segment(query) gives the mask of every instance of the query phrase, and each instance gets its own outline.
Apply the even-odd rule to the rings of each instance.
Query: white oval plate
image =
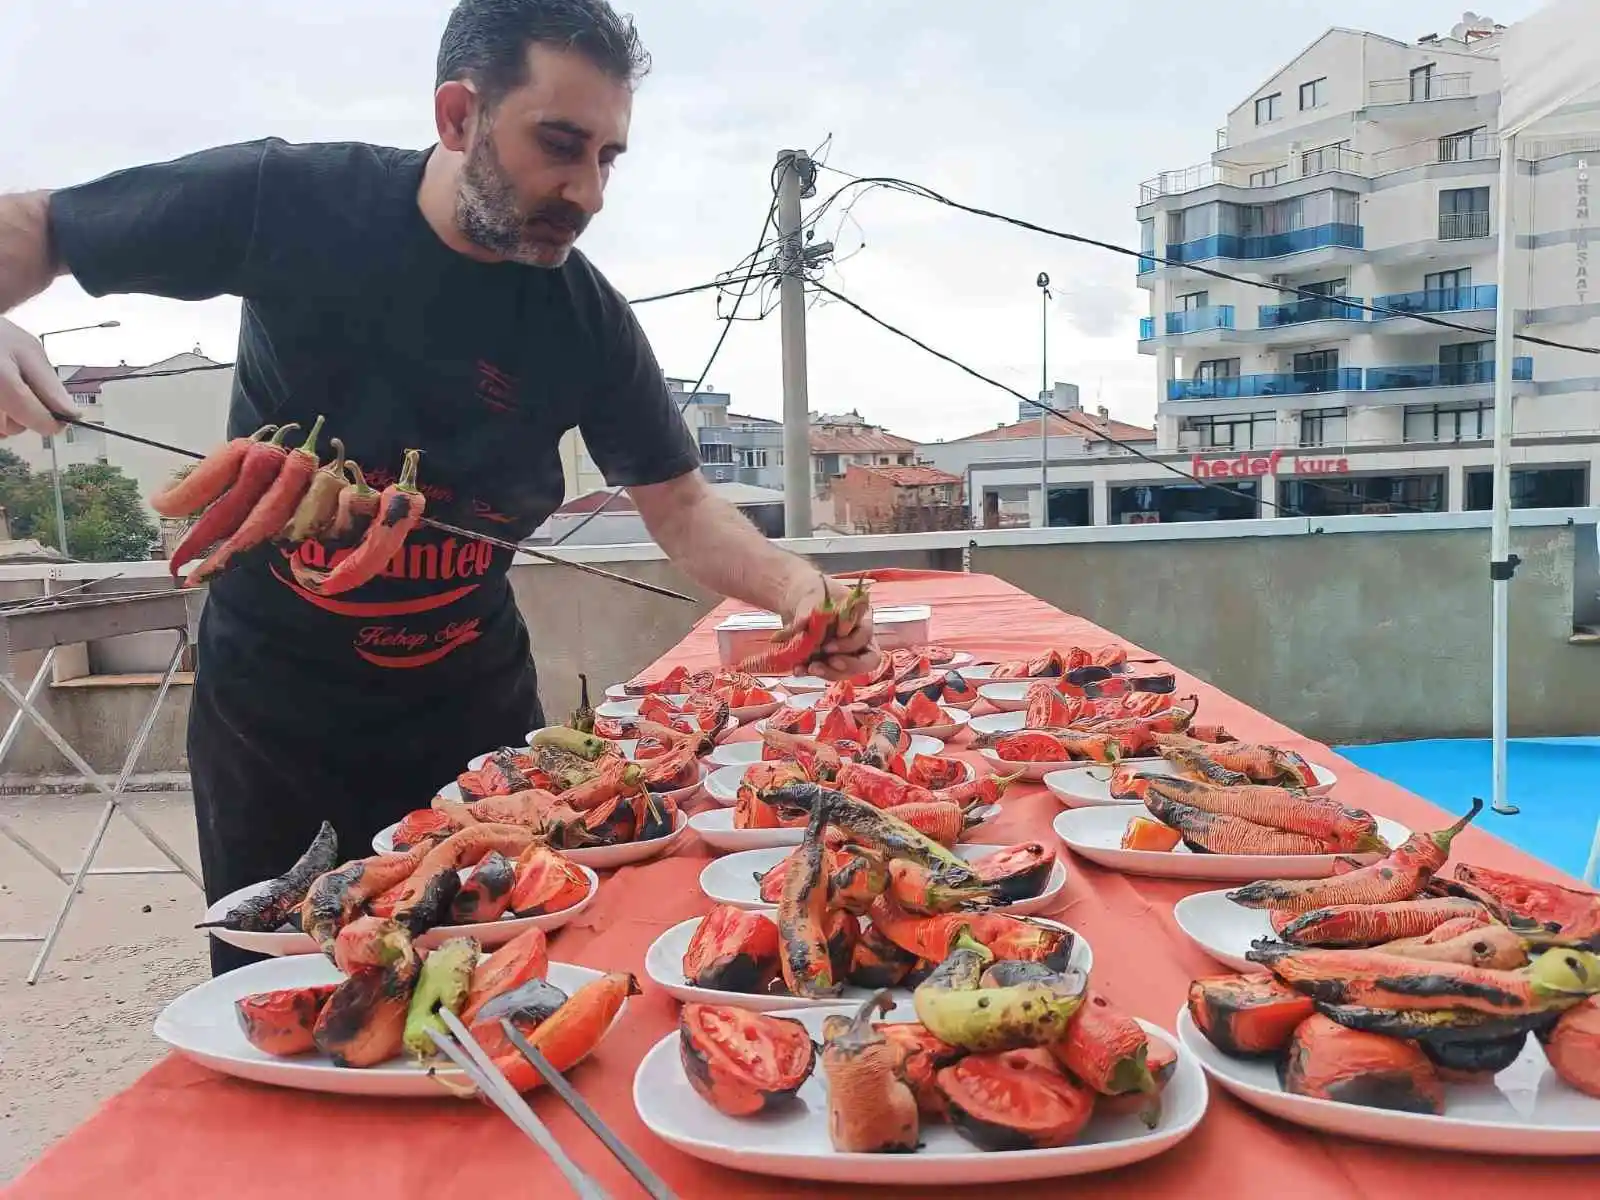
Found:
[[[680,811],[674,832],[661,838],[629,842],[611,846],[591,847],[560,851],[564,856],[585,867],[595,871],[612,869],[661,857],[669,852],[683,839],[690,824],[687,814]],[[394,849],[394,835],[398,827],[397,822],[381,830],[372,840],[373,851],[380,854],[392,853]]]
[[[1173,913],[1177,924],[1197,946],[1219,962],[1241,972],[1259,972],[1265,969],[1261,965],[1249,962],[1245,957],[1255,939],[1275,939],[1268,910],[1247,909],[1227,899],[1227,888],[1190,895],[1174,905]]]
[[[941,710],[947,718],[947,723],[932,726],[916,727],[915,732],[922,735],[948,741],[959,735],[972,719],[969,713],[961,709],[941,704]]]
[[[428,949],[454,937],[469,936],[477,938],[484,947],[491,948],[504,944],[528,929],[535,927],[550,931],[561,928],[581,913],[595,900],[600,881],[592,868],[581,866],[589,881],[589,892],[577,905],[553,914],[520,918],[507,915],[495,921],[460,925],[446,925],[430,929],[415,939],[416,947]],[[248,951],[276,956],[293,956],[320,953],[318,946],[310,936],[298,931],[255,933],[214,928],[206,931],[223,941]],[[232,892],[207,908],[203,920],[218,920],[237,903],[267,887],[268,880]]]
[[[772,904],[761,899],[756,875],[774,867],[792,852],[792,846],[742,851],[712,860],[703,870],[699,878],[700,889],[711,901],[748,910],[771,908]],[[1039,895],[1010,905],[995,906],[995,910],[1018,916],[1046,911],[1053,907],[1066,885],[1066,872],[1062,855],[1058,854],[1044,889]],[[1008,848],[1002,845],[959,844],[953,849],[957,856],[968,861]]]
[[[734,809],[720,807],[699,812],[690,818],[690,825],[708,847],[721,853],[734,853],[778,847],[792,847],[800,844],[804,831],[802,827],[748,830],[734,828]],[[965,831],[972,834],[977,827],[1001,814],[1000,805],[988,805],[972,810],[974,824]]]
[[[1170,1033],[1142,1021],[1145,1031],[1178,1051],[1174,1072],[1164,1091],[1161,1124],[1148,1131],[1137,1116],[1094,1116],[1071,1147],[986,1153],[965,1140],[949,1124],[924,1122],[921,1129],[923,1148],[912,1154],[838,1153],[829,1138],[826,1083],[820,1066],[802,1087],[795,1102],[754,1120],[724,1116],[697,1095],[683,1073],[676,1031],[666,1036],[645,1055],[634,1078],[634,1104],[643,1123],[661,1139],[694,1157],[734,1169],[784,1178],[862,1185],[910,1185],[944,1193],[947,1188],[1069,1176],[1109,1170],[1153,1157],[1177,1145],[1198,1126],[1207,1108],[1208,1088],[1203,1071]],[[814,1041],[822,1041],[822,1019],[840,1011],[832,1007],[813,1007],[788,1014],[804,1023]],[[900,1004],[886,1019],[914,1020],[908,1004]]]
[[[1264,879],[1311,879],[1331,876],[1336,858],[1347,857],[1366,863],[1377,861],[1382,855],[1223,855],[1191,853],[1183,844],[1168,852],[1122,850],[1119,844],[1130,818],[1151,815],[1142,804],[1067,809],[1056,816],[1051,827],[1071,850],[1101,865],[1129,874],[1243,883]],[[1405,827],[1383,817],[1377,819],[1378,832],[1396,848],[1411,834]]]
[[[987,683],[977,688],[979,697],[1003,712],[1020,712],[1026,709],[1027,705],[1026,693],[1037,680],[1018,680]]]
[[[799,692],[824,691],[830,684],[829,680],[813,676],[760,676],[759,679],[763,687],[772,688],[781,688],[791,693]]]
[[[773,701],[762,704],[731,708],[730,715],[742,724],[766,717],[772,714],[790,698],[790,693],[780,689],[772,689]]]
[[[1084,765],[1066,768],[1047,774],[1042,782],[1065,807],[1072,808],[1128,804],[1128,800],[1111,797],[1108,779],[1113,768],[1108,765]],[[1170,776],[1174,774],[1170,763],[1161,758],[1125,760],[1125,764],[1144,774]],[[1337,781],[1335,773],[1319,764],[1312,764],[1317,783],[1307,794],[1320,796],[1328,794]]]
[[[595,707],[595,716],[622,719],[638,717],[643,697],[608,701]],[[680,708],[688,698],[684,694],[668,694],[661,697],[673,708]]]
[[[1019,762],[1002,759],[996,750],[985,746],[978,751],[994,773],[1004,775],[1021,772],[1024,779],[1033,782],[1041,782],[1054,773],[1092,768],[1109,769],[1109,764],[1081,762],[1075,766],[1056,760],[1037,762]],[[1122,760],[1137,766],[1147,760]]]
[[[800,710],[817,708],[823,699],[824,693],[819,691],[792,693],[784,703],[785,707]]]
[[[758,1012],[788,1012],[821,1004],[858,1006],[873,993],[867,989],[847,985],[837,1001],[819,1001],[782,994],[770,995],[726,991],[694,987],[685,982],[682,966],[683,958],[702,919],[697,917],[682,922],[665,931],[648,949],[645,960],[645,974],[661,989],[682,1002],[718,1004]],[[1094,962],[1093,950],[1082,934],[1073,929],[1075,941],[1068,966],[1089,976]],[[894,988],[890,993],[906,1011],[910,1011],[911,995],[910,989]],[[1057,921],[1033,918],[1041,924],[1063,929],[1072,928]]]
[[[910,737],[910,746],[906,753],[907,762],[919,754],[928,754],[933,755],[942,753],[945,748],[944,740],[920,733],[912,733]],[[767,722],[763,720],[754,723],[750,728],[759,735],[764,733],[767,727]],[[815,736],[809,734],[804,736]]]
[[[1521,1057],[1494,1078],[1494,1086],[1445,1084],[1445,1115],[1409,1113],[1288,1094],[1283,1090],[1272,1062],[1229,1058],[1211,1044],[1197,1028],[1185,1007],[1178,1012],[1177,1027],[1181,1049],[1221,1086],[1247,1104],[1286,1121],[1328,1133],[1416,1148],[1503,1155],[1573,1156],[1600,1155],[1600,1100],[1584,1095],[1557,1078],[1536,1038],[1529,1037]]]
[[[748,767],[760,761],[760,742],[738,744],[756,746],[754,757],[737,756],[740,760],[708,771],[701,784],[704,794],[719,805],[730,806],[736,803],[738,787]],[[919,755],[937,755],[945,749],[944,743],[938,739],[918,734],[911,736],[906,758],[908,764]],[[968,762],[968,780],[976,778],[976,769]]]
[[[701,760],[711,769],[737,765],[747,766],[760,761],[764,746],[762,740],[757,740],[725,743],[716,747]]]
[[[452,1094],[439,1082],[446,1079],[455,1087],[467,1086],[466,1076],[445,1058],[440,1066],[417,1065],[404,1056],[370,1068],[340,1068],[318,1053],[280,1059],[251,1045],[238,1025],[234,1001],[261,992],[342,982],[344,976],[321,954],[267,959],[233,970],[194,987],[171,1002],[155,1020],[154,1034],[181,1054],[219,1072],[255,1082],[317,1092],[378,1097],[443,1098]],[[545,978],[569,995],[602,976],[602,972],[552,960]],[[624,1017],[628,1002],[624,1001],[606,1034]]]
[[[989,714],[970,718],[969,728],[975,736],[1020,731],[1026,727],[1026,717],[1023,711]]]
[[[973,681],[986,681],[992,679],[996,664],[986,663],[982,664],[971,664],[955,668],[965,679]]]

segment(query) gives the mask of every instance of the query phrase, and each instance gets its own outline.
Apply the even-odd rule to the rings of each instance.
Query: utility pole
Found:
[[[815,165],[804,150],[788,150],[778,153],[779,190],[777,215],[780,244],[777,254],[783,276],[780,283],[784,445],[785,536],[791,538],[811,537],[813,530],[811,504],[812,475],[810,462],[805,295],[803,269],[807,260],[800,241],[802,193],[814,191]]]
[[[1039,395],[1040,439],[1041,527],[1049,527],[1048,498],[1048,426],[1049,412],[1044,406],[1044,396],[1050,390],[1048,360],[1048,313],[1051,296],[1049,275],[1041,271],[1035,281],[1041,292],[1041,387]]]

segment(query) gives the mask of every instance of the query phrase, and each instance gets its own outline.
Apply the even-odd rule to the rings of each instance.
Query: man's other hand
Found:
[[[872,612],[869,604],[858,626],[850,635],[824,644],[821,658],[801,670],[823,678],[833,680],[868,674],[878,668],[882,653],[876,645]],[[843,603],[851,588],[812,568],[789,591],[781,615],[786,623],[778,639],[790,637],[801,628],[811,613],[829,598],[836,608]]]

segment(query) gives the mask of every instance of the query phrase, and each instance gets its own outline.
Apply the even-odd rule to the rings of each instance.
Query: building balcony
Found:
[[[1165,313],[1164,328],[1166,335],[1175,336],[1215,329],[1231,330],[1235,328],[1235,308],[1231,305],[1216,305]]]
[[[1154,317],[1144,317],[1139,319],[1139,341],[1147,341],[1154,338]]]
[[[1259,306],[1258,324],[1260,328],[1275,328],[1319,321],[1364,321],[1365,310],[1353,306],[1363,303],[1362,297],[1315,297],[1282,304]]]
[[[1141,183],[1139,204],[1147,204],[1166,196],[1182,195],[1216,186],[1244,189],[1270,188],[1335,172],[1359,176],[1367,175],[1362,154],[1342,147],[1328,146],[1306,151],[1271,162],[1242,165],[1208,162],[1185,168],[1166,171]]]
[[[1491,361],[1367,368],[1365,374],[1365,391],[1389,391],[1407,389],[1460,387],[1495,383],[1495,364]],[[1513,360],[1513,381],[1527,382],[1533,379],[1533,361],[1531,357],[1518,357]]]
[[[1327,392],[1360,391],[1362,386],[1362,372],[1360,368],[1339,368],[1333,370],[1244,375],[1190,380],[1170,379],[1166,397],[1168,401],[1244,399],[1284,396],[1300,396]]]
[[[1194,262],[1211,259],[1253,260],[1275,258],[1330,247],[1341,247],[1360,250],[1364,247],[1364,229],[1359,225],[1332,223],[1283,233],[1253,236],[1215,235],[1179,244],[1168,244],[1165,257],[1176,262]]]
[[[1434,314],[1471,311],[1494,310],[1497,304],[1498,289],[1496,285],[1479,285],[1466,287],[1438,289],[1380,296],[1375,298],[1374,305],[1389,312],[1373,315],[1374,322],[1412,314]]]
[[[1420,75],[1369,81],[1367,103],[1374,106],[1417,103],[1441,100],[1466,98],[1472,95],[1471,72],[1437,73],[1426,76]]]
[[[1442,241],[1449,241],[1488,238],[1490,234],[1490,213],[1487,210],[1461,213],[1440,213],[1438,238]]]
[[[1155,271],[1157,264],[1154,258],[1141,254],[1138,259],[1137,275],[1141,276],[1149,274]]]

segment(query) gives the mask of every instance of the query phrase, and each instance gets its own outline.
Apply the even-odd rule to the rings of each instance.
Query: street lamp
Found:
[[[64,558],[69,556],[66,533],[63,496],[56,443],[56,436],[48,438],[51,463],[55,512],[59,549]],[[47,337],[85,331],[120,327],[121,321],[113,319],[97,323],[43,332],[37,335],[42,347]]]
[[[1041,388],[1039,397],[1041,476],[1041,527],[1049,527],[1048,501],[1048,411],[1044,406],[1044,397],[1049,388],[1048,351],[1048,314],[1051,297],[1049,275],[1041,271],[1037,276],[1036,283],[1041,292]]]

